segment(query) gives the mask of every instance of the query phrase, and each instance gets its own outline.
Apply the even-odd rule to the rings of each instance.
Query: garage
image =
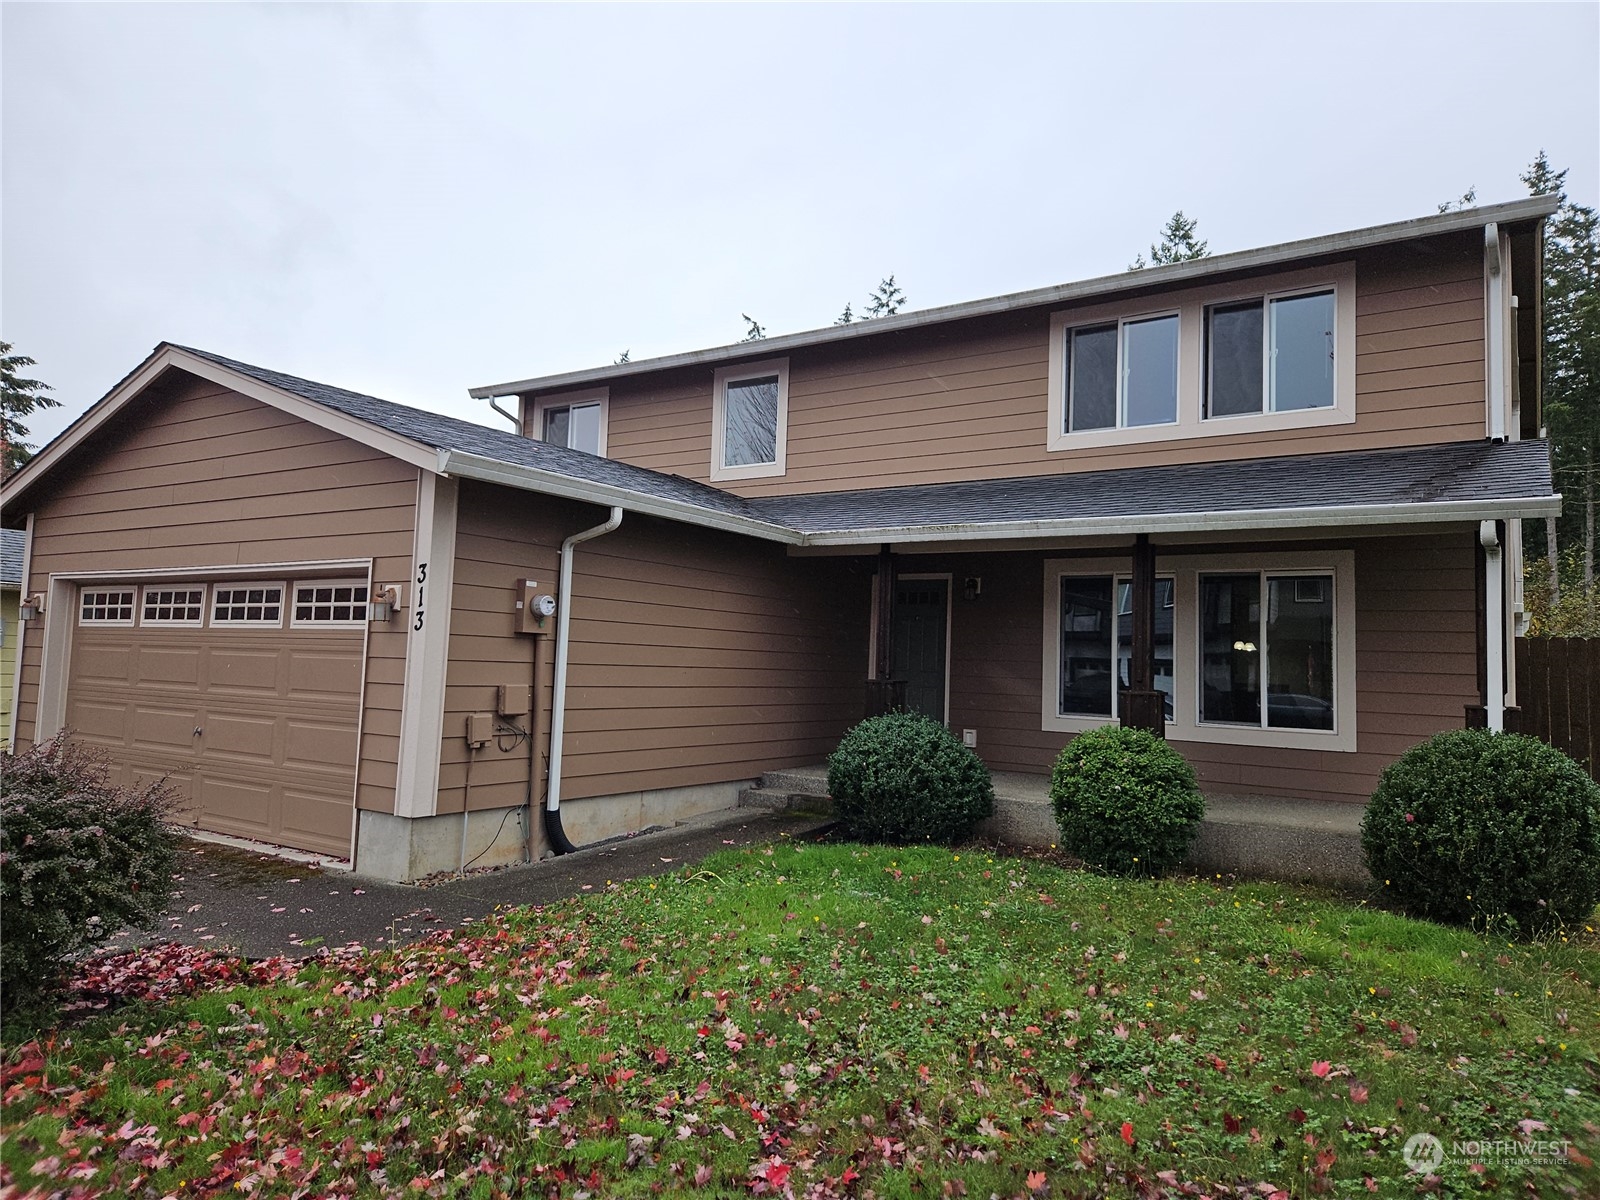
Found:
[[[369,582],[347,578],[311,578],[113,581],[82,584],[76,593],[65,723],[82,741],[106,751],[119,782],[138,785],[166,776],[184,798],[184,821],[195,828],[343,858],[351,849]]]

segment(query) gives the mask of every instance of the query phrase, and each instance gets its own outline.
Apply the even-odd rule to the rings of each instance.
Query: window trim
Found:
[[[202,628],[207,624],[211,593],[208,584],[191,581],[166,581],[140,585],[138,609],[139,626],[146,628]],[[172,619],[150,618],[145,615],[148,594],[153,591],[197,591],[201,594],[199,619]]]
[[[786,452],[789,385],[789,358],[781,358],[718,368],[714,371],[712,392],[713,410],[710,479],[714,482],[734,481],[759,478],[779,477],[786,474]],[[724,467],[725,441],[726,392],[727,385],[752,378],[776,374],[778,381],[778,399],[774,462]]]
[[[372,591],[372,586],[367,579],[358,577],[314,577],[294,580],[289,584],[285,602],[285,609],[290,629],[308,630],[347,630],[367,627]],[[297,617],[294,610],[298,605],[296,594],[301,587],[339,587],[343,586],[367,588],[368,598],[358,603],[352,601],[352,606],[359,609],[359,615],[346,621],[332,620],[321,621],[313,619],[302,620]]]
[[[84,584],[79,587],[76,599],[76,625],[91,627],[131,627],[135,625],[141,607],[142,593],[139,586],[131,584],[125,587],[119,584]],[[126,619],[91,618],[84,615],[85,597],[91,594],[112,592],[129,594],[131,598],[129,606],[130,616]],[[103,604],[91,607],[107,608],[112,606]]]
[[[1340,368],[1338,352],[1341,320],[1338,289],[1327,285],[1311,285],[1276,290],[1268,289],[1256,294],[1208,302],[1202,307],[1201,418],[1203,422],[1236,422],[1242,419],[1283,416],[1293,412],[1324,412],[1338,408]],[[1335,356],[1334,405],[1315,409],[1279,410],[1272,407],[1275,397],[1272,367],[1272,305],[1276,302],[1328,294],[1331,290],[1334,297],[1335,319]],[[1263,333],[1261,378],[1263,407],[1260,412],[1213,415],[1208,411],[1211,391],[1210,323],[1211,310],[1258,301],[1262,305]]]
[[[1212,286],[1053,312],[1050,318],[1047,379],[1047,451],[1056,452],[1214,436],[1248,435],[1352,423],[1356,420],[1355,343],[1356,270],[1353,261],[1321,267],[1254,277],[1221,286]],[[1205,418],[1205,325],[1207,308],[1254,299],[1329,291],[1335,296],[1335,364],[1334,405],[1322,408]],[[1069,432],[1066,427],[1067,414],[1065,337],[1068,331],[1088,325],[1119,324],[1119,360],[1122,323],[1175,311],[1179,313],[1177,421],[1171,423]],[[1122,388],[1119,379],[1119,421]]]
[[[1166,723],[1169,741],[1347,752],[1357,751],[1356,710],[1356,611],[1353,549],[1318,551],[1252,552],[1222,555],[1160,554],[1156,564],[1158,578],[1172,577],[1175,610],[1173,648],[1174,680],[1174,718]],[[1334,591],[1334,727],[1331,731],[1288,729],[1202,723],[1199,718],[1200,700],[1199,575],[1254,572],[1278,575],[1332,575]],[[1117,722],[1117,718],[1059,715],[1058,705],[1060,648],[1060,576],[1130,574],[1129,559],[1125,557],[1047,558],[1044,563],[1043,648],[1041,687],[1041,731],[1075,734]]]
[[[609,402],[609,387],[603,386],[567,392],[542,395],[535,398],[529,414],[530,427],[534,432],[528,434],[533,440],[543,441],[545,413],[548,409],[578,406],[597,403],[599,408],[598,456],[606,458],[608,451]]]
[[[222,629],[283,629],[288,608],[288,584],[280,579],[265,579],[243,580],[222,579],[212,583],[207,606],[207,626]],[[280,614],[277,621],[257,620],[218,620],[215,611],[218,593],[227,590],[252,587],[265,588],[277,587],[283,589],[279,602]]]

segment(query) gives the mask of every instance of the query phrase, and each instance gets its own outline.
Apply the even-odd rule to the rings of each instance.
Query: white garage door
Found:
[[[195,827],[342,857],[350,853],[367,595],[365,579],[209,582],[160,582],[85,586],[80,590],[67,700],[67,727],[109,755],[122,782],[135,785],[166,775],[186,800],[185,819]]]

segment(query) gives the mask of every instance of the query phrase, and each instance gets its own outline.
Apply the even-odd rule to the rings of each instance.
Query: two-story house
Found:
[[[821,762],[847,727],[873,709],[903,703],[949,723],[995,770],[1043,773],[1074,733],[1116,720],[1162,730],[1216,795],[1363,803],[1386,763],[1429,734],[1469,722],[1504,725],[1520,591],[1520,520],[1556,511],[1539,403],[1540,229],[1554,202],[1537,198],[733,346],[471,389],[514,417],[518,430],[490,429],[165,343],[4,487],[4,522],[27,531],[15,740],[23,746],[68,729],[108,752],[128,781],[167,775],[183,789],[196,827],[352,858],[359,870],[398,878],[566,847],[725,806],[762,771]]]

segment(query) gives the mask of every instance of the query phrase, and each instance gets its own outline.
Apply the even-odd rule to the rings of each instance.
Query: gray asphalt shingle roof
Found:
[[[1496,444],[1478,441],[1405,449],[1267,458],[1216,463],[1155,466],[1031,477],[762,498],[750,504],[767,518],[806,533],[861,529],[1199,513],[1547,497],[1552,491],[1548,451],[1543,441]]]
[[[24,530],[0,529],[0,587],[20,587],[22,582],[24,548],[26,535]]]
[[[202,350],[181,346],[177,348],[297,396],[430,447],[479,455],[504,463],[553,472],[575,480],[608,485],[725,514],[761,519],[738,497],[705,484],[524,437],[509,430],[496,429],[236,361]]]
[[[431,448],[472,455],[691,506],[712,514],[740,517],[804,534],[1012,523],[1170,517],[1174,515],[1547,498],[1553,495],[1548,449],[1543,440],[1495,444],[1484,440],[1394,450],[1356,451],[1199,464],[1183,464],[976,481],[744,499],[702,483],[555,446],[518,435],[250,365],[204,351],[179,347],[208,361]]]

